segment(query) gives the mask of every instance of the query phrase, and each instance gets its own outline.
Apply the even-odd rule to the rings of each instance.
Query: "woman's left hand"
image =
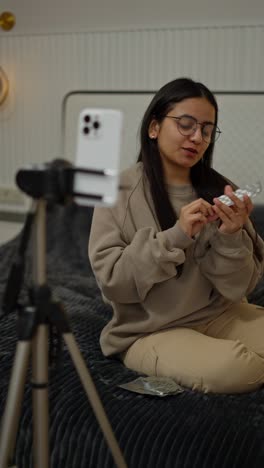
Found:
[[[213,207],[214,211],[222,222],[218,230],[224,233],[230,234],[234,233],[243,227],[253,209],[253,205],[250,198],[245,194],[243,201],[236,197],[231,186],[227,185],[225,188],[224,193],[226,195],[233,201],[234,205],[230,206],[226,205],[216,198],[213,200],[215,204]]]

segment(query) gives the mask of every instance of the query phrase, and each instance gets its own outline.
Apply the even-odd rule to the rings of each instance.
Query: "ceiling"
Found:
[[[1,0],[0,7],[0,13],[4,11],[10,11],[15,14],[17,23],[14,29],[10,32],[4,32],[0,29],[0,35],[35,34],[77,32],[92,30],[104,30],[166,27],[219,25],[264,24],[264,0],[258,0],[143,0],[32,0]]]

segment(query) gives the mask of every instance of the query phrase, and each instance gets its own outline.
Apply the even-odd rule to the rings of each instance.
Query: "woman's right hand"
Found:
[[[182,208],[180,213],[179,222],[182,229],[188,236],[193,237],[199,232],[200,232],[204,225],[217,219],[218,219],[218,216],[213,209],[211,204],[201,198],[200,198],[183,207]]]

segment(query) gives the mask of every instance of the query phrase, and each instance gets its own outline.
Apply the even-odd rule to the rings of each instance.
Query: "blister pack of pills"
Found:
[[[255,184],[247,185],[244,188],[238,189],[234,192],[235,196],[239,198],[241,200],[243,200],[244,195],[248,195],[251,199],[257,196],[262,190],[262,186],[260,182],[256,182]],[[223,203],[228,206],[232,206],[234,204],[232,200],[226,195],[223,195],[217,198]]]
[[[119,387],[136,393],[145,394],[149,395],[162,397],[184,392],[184,388],[175,382],[172,378],[166,377],[161,377],[150,376],[146,377],[139,377],[134,380],[124,384],[120,384]]]

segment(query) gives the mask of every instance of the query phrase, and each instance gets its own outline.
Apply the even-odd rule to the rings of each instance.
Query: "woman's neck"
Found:
[[[165,180],[168,185],[186,185],[191,184],[190,171],[188,167],[188,169],[180,167],[175,168],[175,166],[173,169],[164,167],[164,170]]]

